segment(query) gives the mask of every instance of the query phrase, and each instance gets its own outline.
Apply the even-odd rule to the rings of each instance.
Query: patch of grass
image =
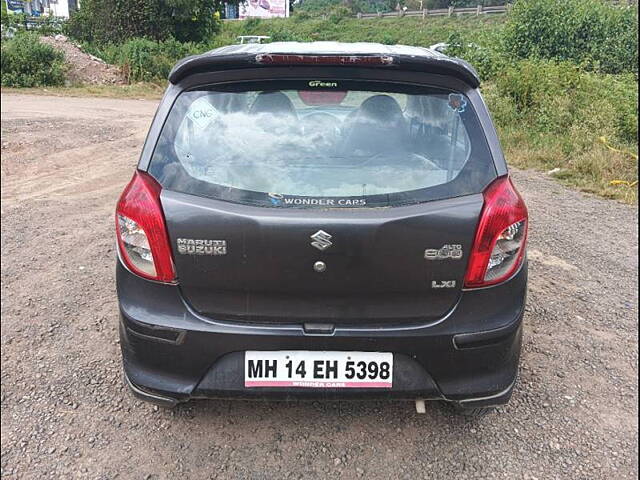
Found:
[[[90,85],[63,87],[29,88],[2,88],[1,93],[11,93],[58,96],[79,97],[95,97],[148,99],[156,100],[162,97],[166,85],[157,83],[146,82],[129,85]]]
[[[551,143],[548,147],[532,146],[527,140],[523,141],[511,136],[502,135],[502,142],[508,162],[515,167],[526,169],[534,169],[547,172],[559,168],[552,176],[562,183],[580,190],[631,204],[638,204],[638,186],[632,184],[638,179],[638,161],[628,155],[610,151],[598,143],[594,142],[591,149],[586,149],[571,156],[567,156],[558,146]],[[619,184],[611,184],[618,181],[624,182]]]
[[[523,61],[506,70],[500,78],[484,85],[483,92],[494,118],[508,162],[517,167],[556,172],[552,175],[565,184],[606,197],[633,204],[637,203],[638,155],[637,135],[638,131],[638,84],[635,75],[602,75],[582,71],[571,64],[542,61]]]

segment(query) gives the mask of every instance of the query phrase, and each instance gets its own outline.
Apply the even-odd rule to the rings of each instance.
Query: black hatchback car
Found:
[[[478,89],[478,75],[466,62],[420,47],[321,42],[235,45],[181,60],[169,75],[170,82],[153,121],[136,170],[117,205],[116,222],[118,248],[117,277],[122,355],[127,382],[139,397],[168,406],[195,398],[390,398],[415,400],[420,412],[426,400],[443,400],[472,415],[509,401],[517,377],[527,282],[526,247],[528,215],[524,202],[512,184],[494,127]]]

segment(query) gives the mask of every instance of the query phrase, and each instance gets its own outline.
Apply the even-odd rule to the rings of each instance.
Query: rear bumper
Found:
[[[387,328],[337,328],[329,335],[309,334],[299,325],[255,325],[220,322],[200,316],[188,306],[181,295],[179,287],[148,282],[131,274],[118,263],[117,281],[120,310],[120,334],[125,376],[134,393],[145,400],[168,405],[194,398],[258,398],[281,399],[304,398],[357,398],[438,399],[456,402],[471,407],[504,404],[509,400],[517,374],[521,348],[522,319],[526,297],[527,273],[526,265],[508,282],[491,288],[463,292],[458,303],[444,318],[428,325],[391,325]],[[292,388],[244,388],[244,354],[245,350],[310,350],[381,351],[394,353],[393,389],[326,389]]]

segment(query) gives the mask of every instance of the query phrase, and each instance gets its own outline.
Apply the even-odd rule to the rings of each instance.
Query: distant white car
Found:
[[[271,38],[268,36],[238,36],[237,39],[239,44],[259,44]]]

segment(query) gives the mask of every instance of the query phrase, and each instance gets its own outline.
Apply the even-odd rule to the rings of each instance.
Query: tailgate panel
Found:
[[[212,318],[267,322],[321,321],[335,323],[427,321],[439,318],[454,306],[460,294],[469,252],[483,200],[481,194],[402,207],[370,209],[284,209],[247,206],[164,190],[161,198],[166,218],[180,285],[185,298],[195,310]],[[439,249],[446,245],[462,245],[462,258],[425,258],[425,249]],[[323,252],[313,246],[311,236],[320,230],[329,233],[331,245]],[[200,244],[199,255],[192,247],[189,253],[178,253],[178,238],[184,244]],[[205,249],[209,241],[225,242],[226,249]],[[312,268],[317,260],[326,263],[326,271],[319,273]]]

